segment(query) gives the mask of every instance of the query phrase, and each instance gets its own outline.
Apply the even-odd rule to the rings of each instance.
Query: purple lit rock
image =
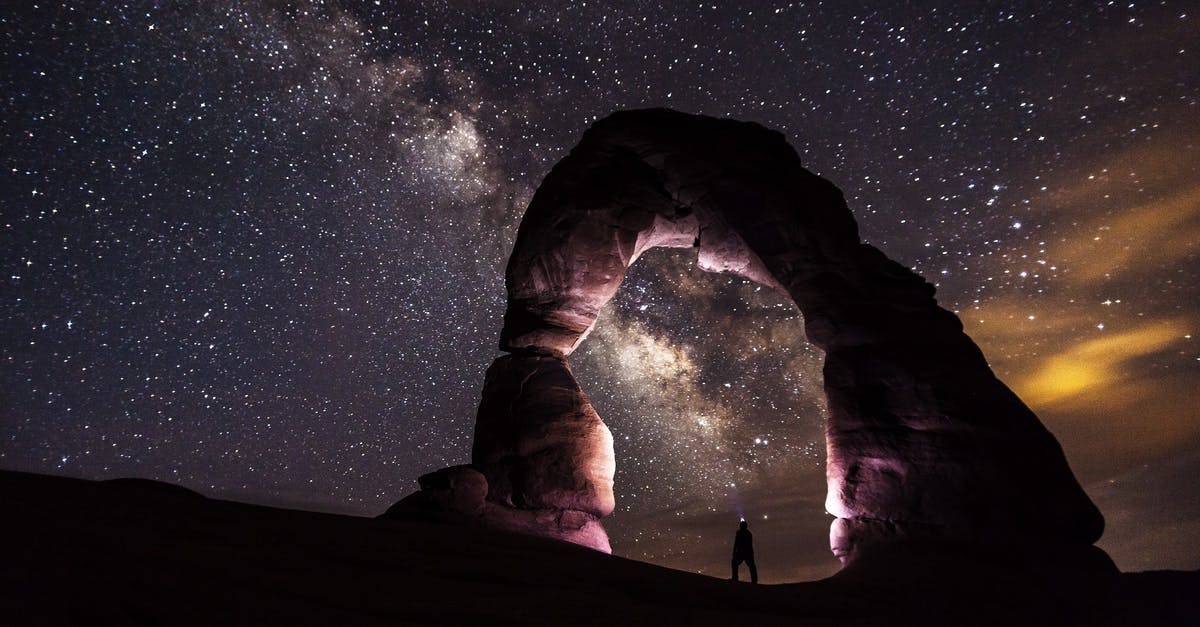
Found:
[[[614,510],[613,479],[615,464],[611,434],[593,408],[563,359],[538,355],[514,354],[498,358],[488,370],[476,422],[472,463],[488,477],[488,500],[513,508],[571,510],[600,518]]]
[[[443,522],[477,523],[514,532],[555,538],[609,553],[611,549],[607,535],[597,514],[559,507],[519,508],[488,500],[489,484],[484,475],[470,466],[461,465],[443,469],[421,476],[418,480],[421,490],[406,497],[392,506],[379,517],[387,519],[431,518]]]
[[[523,218],[507,269],[508,304],[499,346],[513,355],[499,358],[488,371],[476,428],[473,465],[488,478],[488,502],[520,511],[578,512],[598,518],[612,511],[612,440],[564,361],[590,331],[602,306],[615,294],[629,265],[651,247],[696,247],[702,269],[739,275],[787,294],[803,312],[807,337],[826,352],[828,511],[836,517],[832,544],[843,561],[855,561],[859,548],[901,541],[917,529],[921,537],[1031,547],[1089,547],[1101,534],[1104,521],[1073,476],[1058,444],[1032,413],[993,373],[955,315],[937,306],[932,285],[860,240],[855,221],[837,187],[807,170],[781,134],[754,124],[660,110],[620,111],[596,123],[543,181]],[[545,533],[560,538],[554,524]]]

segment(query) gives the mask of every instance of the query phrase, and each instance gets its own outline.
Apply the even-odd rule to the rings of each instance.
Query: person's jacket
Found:
[[[753,555],[753,540],[752,533],[747,529],[739,529],[736,534],[733,552],[736,555]]]

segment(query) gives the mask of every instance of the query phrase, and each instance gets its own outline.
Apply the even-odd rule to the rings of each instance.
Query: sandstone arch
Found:
[[[495,524],[562,538],[606,550],[609,545],[598,520],[613,511],[613,454],[611,437],[571,373],[566,359],[590,331],[602,306],[616,293],[627,267],[651,247],[697,247],[701,268],[740,275],[789,295],[803,312],[808,339],[825,351],[824,384],[829,406],[827,430],[827,511],[835,516],[830,547],[844,561],[854,560],[864,548],[915,537],[968,541],[979,538],[1019,546],[1086,549],[1101,536],[1104,520],[1073,477],[1058,443],[1023,403],[994,375],[955,315],[937,306],[932,285],[860,240],[854,219],[836,186],[806,170],[781,134],[753,124],[657,109],[619,112],[595,124],[540,185],[523,219],[506,274],[508,304],[499,347],[506,352],[488,370],[475,432],[471,470],[457,469],[423,478],[449,494],[457,481],[487,492],[487,502],[472,511]]]

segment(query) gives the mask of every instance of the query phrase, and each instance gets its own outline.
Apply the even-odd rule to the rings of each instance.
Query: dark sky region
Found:
[[[483,372],[494,356],[504,302],[502,270],[521,214],[541,178],[593,121],[616,109],[655,106],[756,121],[785,132],[808,166],[842,187],[868,241],[937,284],[942,305],[958,313],[995,368],[1059,437],[1078,477],[1108,518],[1103,546],[1123,569],[1200,568],[1200,311],[1200,7],[1193,2],[438,2],[5,2],[0,19],[0,279],[0,468],[92,478],[136,476],[175,482],[217,497],[372,516],[414,489],[418,474],[467,460]],[[801,318],[792,304],[740,280],[698,272],[689,251],[653,251],[640,261],[571,364],[616,437],[618,511],[607,521],[616,554],[723,577],[738,514],[752,521],[764,581],[795,581],[831,573],[824,499],[820,354],[803,339]]]

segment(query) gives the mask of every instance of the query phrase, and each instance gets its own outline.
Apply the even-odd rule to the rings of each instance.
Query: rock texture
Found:
[[[399,501],[378,518],[397,520],[428,518],[444,522],[473,522],[524,534],[549,537],[574,543],[607,553],[611,552],[608,536],[599,522],[600,515],[568,508],[527,506],[519,508],[488,499],[489,484],[484,475],[470,466],[454,466],[424,475],[418,479],[421,490]]]
[[[615,464],[611,434],[595,411],[562,358],[523,354],[515,354],[498,358],[487,371],[482,400],[477,416],[472,460],[487,478],[489,500],[514,508],[572,510],[598,518],[609,514],[614,510],[613,481]]]
[[[589,333],[602,306],[615,294],[629,265],[651,247],[697,247],[701,268],[740,275],[789,295],[803,312],[807,337],[826,352],[828,511],[835,516],[830,543],[842,561],[854,561],[864,549],[916,537],[1030,548],[1034,552],[1085,549],[1100,537],[1104,520],[1074,479],[1058,443],[1023,403],[994,375],[955,315],[937,306],[932,285],[860,240],[854,219],[836,186],[806,170],[782,135],[754,124],[658,109],[618,112],[589,128],[577,147],[548,174],[524,216],[507,269],[508,304],[499,348],[512,354],[499,358],[488,371],[478,418],[472,464],[488,481],[487,501],[512,510],[600,518],[612,510],[613,457],[610,437],[564,361]],[[544,535],[563,537],[551,524]]]

